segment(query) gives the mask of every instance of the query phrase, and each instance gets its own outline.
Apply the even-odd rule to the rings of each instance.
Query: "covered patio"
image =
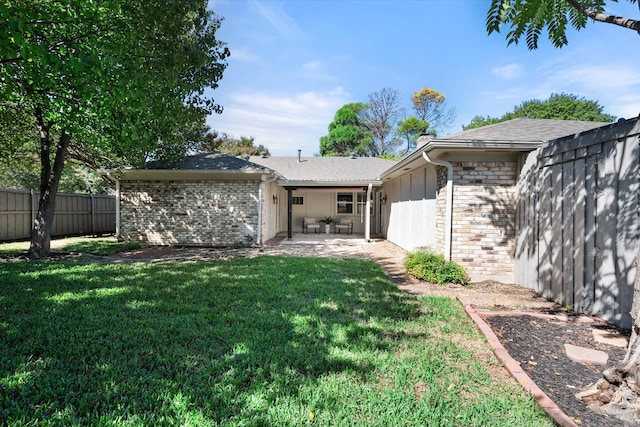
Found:
[[[359,245],[366,243],[364,233],[354,233],[350,234],[342,233],[312,233],[293,232],[289,239],[287,231],[279,233],[266,243],[292,245]],[[375,238],[380,236],[371,236]]]

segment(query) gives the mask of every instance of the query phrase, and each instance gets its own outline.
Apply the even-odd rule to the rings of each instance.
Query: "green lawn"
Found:
[[[483,339],[455,300],[435,297],[416,298],[399,291],[387,279],[378,265],[367,260],[284,257],[262,257],[253,259],[158,264],[0,263],[0,425],[169,425],[298,426],[302,425],[529,426],[552,426],[551,422],[534,404],[531,398],[514,383],[497,384],[487,372],[495,363]]]
[[[70,237],[72,238],[57,239],[51,240],[51,247],[52,251],[78,252],[104,256],[110,255],[127,250],[139,248],[145,246],[137,242],[117,242],[116,238],[112,237],[95,238],[91,237]],[[19,241],[21,242],[0,243],[0,257],[25,255],[30,245],[30,241]]]

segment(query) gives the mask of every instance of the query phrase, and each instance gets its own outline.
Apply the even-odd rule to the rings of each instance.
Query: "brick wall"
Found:
[[[259,181],[122,181],[120,187],[120,237],[126,240],[147,242],[154,245],[235,246],[253,244],[256,240],[258,217],[258,207]]]
[[[474,281],[493,278],[505,281],[513,281],[513,273],[515,242],[515,196],[516,162],[451,162],[454,176],[453,187],[452,248],[452,260],[461,264]],[[444,235],[446,200],[446,168],[438,168],[438,179],[437,212],[438,216],[436,233],[439,250],[444,248]]]
[[[447,190],[446,184],[447,180],[447,167],[437,166],[436,174],[437,178],[436,207],[436,247],[434,248],[437,253],[445,253],[445,238],[446,216]]]

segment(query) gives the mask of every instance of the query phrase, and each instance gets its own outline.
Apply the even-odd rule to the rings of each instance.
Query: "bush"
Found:
[[[410,275],[429,282],[441,284],[454,283],[465,285],[468,284],[468,277],[463,267],[452,261],[446,261],[443,255],[423,250],[419,250],[409,254],[405,260],[405,267]]]

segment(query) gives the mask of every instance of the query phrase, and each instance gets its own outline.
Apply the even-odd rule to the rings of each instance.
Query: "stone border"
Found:
[[[460,300],[468,316],[474,321],[489,343],[492,347],[495,355],[508,371],[524,389],[532,395],[540,408],[551,417],[556,424],[565,427],[579,427],[572,418],[567,415],[542,391],[522,369],[520,365],[510,356],[493,331],[470,304],[465,304]]]

